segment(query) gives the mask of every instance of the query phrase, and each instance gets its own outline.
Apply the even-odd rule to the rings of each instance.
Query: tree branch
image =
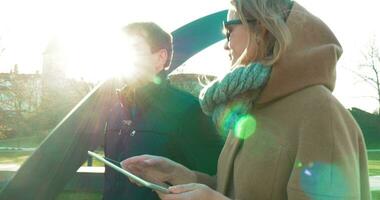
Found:
[[[373,87],[377,90],[377,83],[375,79],[371,77],[364,75],[363,75],[360,73],[351,69],[345,68],[348,70],[353,73],[357,76],[363,81],[367,83]]]

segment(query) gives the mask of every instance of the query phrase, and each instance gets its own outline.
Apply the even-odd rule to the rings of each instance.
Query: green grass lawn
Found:
[[[20,165],[33,153],[31,152],[0,152],[0,164],[15,164]],[[93,166],[104,166],[104,164],[94,159],[93,160]],[[96,153],[103,155],[103,152],[101,151],[96,151]],[[87,162],[86,162],[81,166],[87,166]]]
[[[372,200],[379,200],[380,198],[380,191],[374,191],[376,192],[372,192]]]
[[[4,140],[0,140],[0,147],[15,147],[20,148],[18,147],[29,148],[34,148],[38,147],[40,143],[44,140],[44,136],[31,136],[33,137],[17,138]],[[15,164],[20,165],[33,153],[31,152],[1,152],[0,150],[0,164]],[[93,166],[105,166],[100,162],[94,159],[93,162]],[[102,155],[104,155],[103,150],[99,150],[95,152]],[[86,161],[82,166],[87,166],[87,165]]]
[[[22,147],[26,148],[33,147],[37,147],[45,138],[45,136],[41,135],[43,136],[35,136],[19,138],[15,138],[3,140],[0,140],[0,147]]]
[[[15,164],[19,165],[23,163],[30,155],[32,153],[28,152],[3,152],[1,153],[0,154],[0,164]]]
[[[380,160],[369,160],[368,162],[369,176],[379,176],[380,174]]]

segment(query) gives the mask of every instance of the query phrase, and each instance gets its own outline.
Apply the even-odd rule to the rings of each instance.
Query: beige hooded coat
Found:
[[[256,119],[257,125],[256,130],[252,136],[245,140],[239,140],[230,133],[219,159],[217,178],[217,190],[233,199],[245,200],[286,199],[296,200],[311,199],[324,199],[365,200],[370,199],[367,165],[366,149],[361,130],[351,115],[336,99],[332,94],[335,83],[335,66],[342,52],[341,46],[329,28],[319,19],[311,14],[295,1],[287,21],[292,37],[292,42],[279,61],[274,65],[270,79],[261,96],[258,103],[250,114]]]

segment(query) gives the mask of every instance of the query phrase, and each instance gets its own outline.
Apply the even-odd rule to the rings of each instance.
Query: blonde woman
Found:
[[[332,94],[335,83],[335,66],[342,52],[342,48],[332,32],[321,20],[314,16],[296,2],[285,0],[234,0],[228,14],[227,20],[224,24],[227,40],[225,47],[229,54],[233,68],[224,78],[213,83],[205,89],[200,98],[203,111],[212,116],[221,133],[226,134],[227,140],[219,158],[217,175],[213,177],[187,169],[181,165],[163,157],[144,155],[131,158],[122,162],[123,167],[147,179],[171,184],[170,194],[159,194],[161,198],[166,200],[183,199],[241,199],[370,199],[367,166],[366,148],[360,128],[349,113]]]

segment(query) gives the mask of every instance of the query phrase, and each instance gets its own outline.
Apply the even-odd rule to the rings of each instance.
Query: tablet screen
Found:
[[[88,154],[98,160],[102,162],[106,165],[123,174],[129,178],[144,186],[154,190],[157,191],[164,193],[169,193],[168,187],[166,186],[162,186],[145,180],[131,173],[109,161],[105,158],[93,152],[89,151],[88,150]]]

